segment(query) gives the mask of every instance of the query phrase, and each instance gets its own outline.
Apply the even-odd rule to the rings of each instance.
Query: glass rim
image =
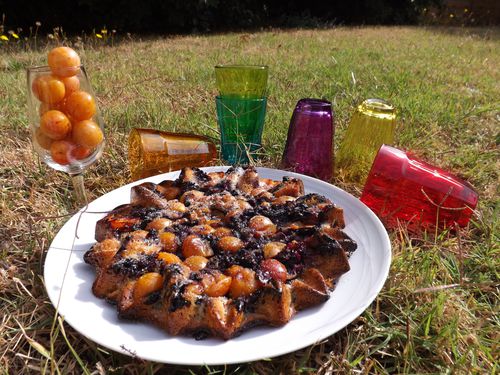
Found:
[[[381,110],[394,110],[394,106],[387,101],[383,99],[377,98],[371,98],[364,100],[362,104],[366,105],[372,108],[375,108]]]
[[[377,153],[373,161],[369,171],[368,176],[370,176],[374,170],[374,169],[378,164],[383,156],[388,156],[388,154],[390,154],[394,157],[395,156],[399,158],[400,159],[404,159],[404,157],[408,158],[408,153],[405,151],[393,146],[386,144],[382,144],[377,152]]]
[[[223,95],[217,95],[216,97],[216,101],[230,100],[235,101],[239,101],[244,102],[242,101],[260,102],[267,101],[267,96],[252,98],[247,98],[239,96],[235,96],[227,95],[229,96]]]
[[[297,103],[297,105],[302,104],[318,106],[332,107],[332,103],[329,101],[325,99],[311,98],[301,98]]]
[[[400,151],[402,151],[394,147],[384,144],[382,144],[378,150],[369,169],[368,174],[367,174],[360,198],[361,199],[364,195],[367,190],[369,185],[367,183],[375,172],[377,166],[384,153],[391,152],[393,148],[394,149]]]
[[[392,120],[396,119],[396,111],[395,107],[384,99],[376,98],[369,98],[360,103],[357,108],[359,112],[369,116],[377,117]]]
[[[215,70],[231,69],[238,68],[252,70],[268,70],[268,65],[264,65],[242,64],[231,64],[227,65],[219,64],[214,66]]]
[[[164,134],[176,136],[176,135],[181,136],[190,136],[196,135],[197,137],[204,138],[207,140],[212,142],[211,138],[205,135],[186,132],[176,132],[166,131],[158,129],[153,128],[133,127],[129,132],[129,137],[134,133],[141,135],[145,133],[152,133],[150,132],[156,133],[158,132]]]
[[[51,69],[49,65],[37,65],[35,66],[30,66],[26,68],[26,71],[35,72],[40,72],[51,71]],[[67,68],[73,68],[77,67],[81,69],[85,70],[85,68],[84,64],[79,64],[81,65],[77,65]]]

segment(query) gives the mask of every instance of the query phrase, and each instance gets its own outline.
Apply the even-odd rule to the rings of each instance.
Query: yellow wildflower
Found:
[[[12,37],[16,38],[14,39],[19,39],[19,35],[13,32],[12,34],[11,32]]]
[[[5,35],[1,35],[0,38],[0,40],[7,41],[9,40],[7,36]]]
[[[95,34],[97,38],[102,39],[103,38],[101,34]]]
[[[106,28],[105,28],[101,30],[101,34],[106,35],[108,31],[107,30]]]

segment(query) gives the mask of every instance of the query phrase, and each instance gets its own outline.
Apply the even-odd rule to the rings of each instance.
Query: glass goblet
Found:
[[[34,148],[43,162],[52,168],[67,173],[71,176],[78,204],[87,204],[87,199],[83,179],[83,172],[102,155],[105,141],[104,136],[104,124],[95,100],[94,94],[84,67],[80,66],[76,75],[64,78],[53,75],[48,65],[27,68],[28,114]]]

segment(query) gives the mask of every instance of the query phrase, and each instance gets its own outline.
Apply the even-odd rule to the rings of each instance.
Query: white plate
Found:
[[[327,302],[316,307],[300,312],[285,326],[278,328],[263,327],[253,328],[236,338],[226,341],[211,339],[197,341],[190,337],[173,337],[158,328],[145,323],[120,320],[117,315],[116,307],[94,296],[90,290],[95,276],[93,268],[83,262],[83,255],[95,241],[94,237],[95,223],[105,214],[85,213],[75,215],[64,225],[53,241],[46,257],[44,273],[46,287],[50,300],[69,324],[82,334],[100,345],[119,352],[158,362],[189,365],[209,365],[247,362],[282,355],[302,348],[322,340],[343,328],[363,312],[375,298],[381,289],[388,275],[391,258],[390,242],[386,230],[371,210],[353,196],[334,186],[314,178],[283,171],[265,168],[257,168],[261,177],[279,180],[286,175],[303,179],[306,192],[315,192],[325,196],[344,209],[347,226],[344,231],[357,242],[358,247],[350,259],[351,270],[341,277],[335,290]],[[98,198],[89,205],[88,211],[109,211],[121,204],[129,203],[130,187],[144,181],[139,181],[119,188]],[[145,179],[157,183],[166,179],[176,179],[178,171]],[[207,171],[224,170],[228,167],[203,168]]]

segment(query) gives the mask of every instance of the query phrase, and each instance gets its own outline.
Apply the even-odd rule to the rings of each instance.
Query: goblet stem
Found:
[[[84,184],[83,175],[83,173],[79,173],[81,174],[77,174],[71,175],[75,193],[77,203],[82,205],[86,205],[88,202]]]

